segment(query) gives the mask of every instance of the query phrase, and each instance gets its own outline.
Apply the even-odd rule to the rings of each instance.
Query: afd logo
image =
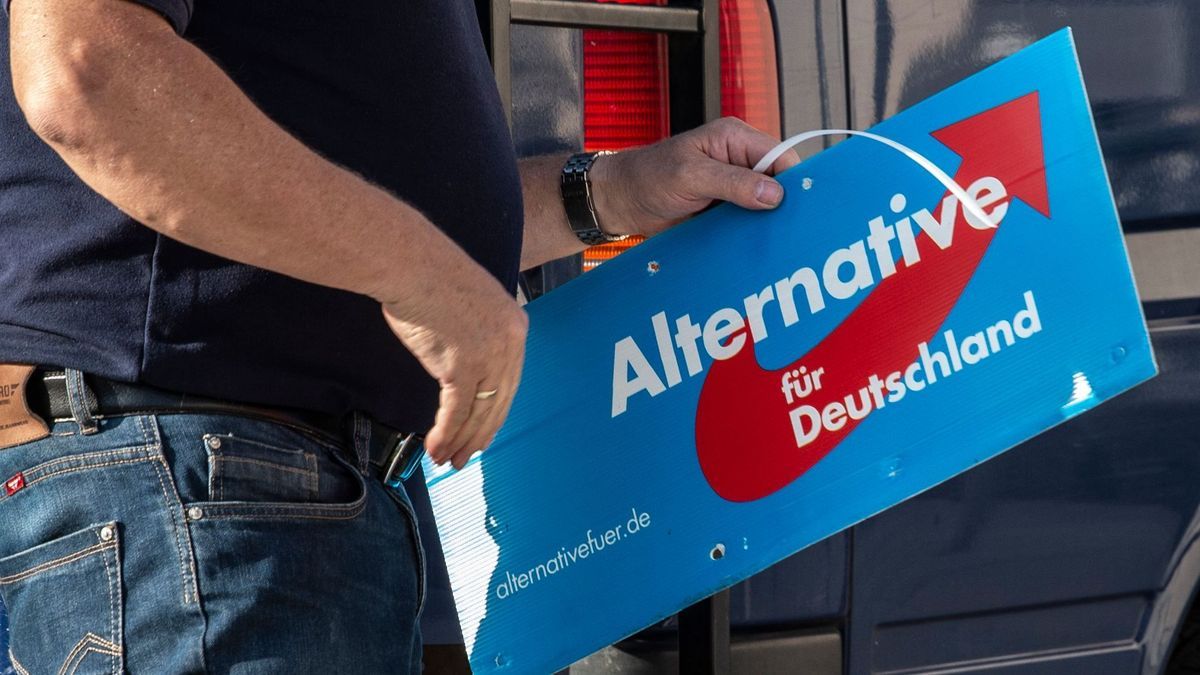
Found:
[[[911,373],[916,363],[924,372],[923,386],[939,374],[947,376],[973,355],[964,343],[930,351],[929,346],[969,283],[998,229],[969,227],[954,230],[953,246],[943,246],[933,231],[925,230],[915,243],[921,261],[881,280],[852,313],[814,348],[780,370],[760,368],[752,348],[713,364],[703,385],[697,409],[695,435],[699,465],[713,490],[727,500],[743,502],[763,498],[792,483],[838,446],[861,422],[847,414],[834,421],[825,418],[832,404],[844,404],[847,393],[856,392],[877,373]],[[1008,195],[992,207],[993,220],[1001,221],[999,207],[1016,197],[1048,219],[1050,215],[1038,94],[1034,92],[932,133],[934,137],[963,159],[954,177],[961,186],[974,185],[983,178],[995,178]],[[1033,292],[1026,292],[1016,313],[983,331],[974,358],[982,358],[991,347],[999,348],[1039,332],[1041,327]],[[808,365],[825,367],[820,390],[814,389],[804,400],[805,407],[820,412],[819,421],[810,413],[799,413],[780,391],[785,375]],[[933,215],[940,222],[950,204],[944,200]]]
[[[806,267],[745,298],[740,309],[719,309],[700,325],[686,315],[674,319],[674,331],[665,312],[651,317],[661,371],[656,370],[632,336],[621,339],[614,346],[612,417],[620,415],[641,398],[656,396],[703,371],[700,349],[713,359],[698,402],[695,433],[698,459],[706,479],[717,494],[730,501],[750,501],[767,496],[794,481],[834,449],[870,411],[929,384],[1041,330],[1032,291],[1015,315],[959,342],[952,333],[941,335],[946,347],[934,351],[928,346],[963,292],[997,230],[964,210],[949,192],[936,204],[913,210],[904,194],[891,197],[889,225],[883,216],[870,220],[866,238],[831,254],[819,271]],[[1015,197],[1049,218],[1039,102],[1036,91],[937,131],[931,135],[963,159],[954,178],[999,226]],[[762,315],[773,304],[785,327],[800,321],[799,304],[812,315],[824,309],[827,301],[845,300],[872,289],[844,321],[808,353],[776,371],[760,368],[752,346],[769,336]],[[857,409],[846,394],[862,392]]]

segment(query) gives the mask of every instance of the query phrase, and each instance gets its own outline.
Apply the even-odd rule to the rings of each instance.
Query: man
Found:
[[[399,440],[423,433],[432,460],[460,467],[494,437],[512,403],[522,364],[526,319],[514,298],[517,271],[582,250],[584,242],[662,230],[720,199],[753,209],[773,208],[783,196],[778,182],[747,170],[775,141],[733,120],[715,123],[655,146],[611,156],[577,158],[563,180],[564,156],[516,162],[469,0],[408,1],[10,0],[6,35],[11,77],[0,90],[0,376],[0,476],[9,477],[0,496],[0,591],[11,618],[11,655],[18,672],[393,672],[418,671],[424,567],[410,503],[402,491],[388,488]],[[589,184],[593,203],[561,189],[560,180]]]

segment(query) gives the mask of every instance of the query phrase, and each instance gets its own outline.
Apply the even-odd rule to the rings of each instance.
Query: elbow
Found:
[[[45,142],[61,154],[73,154],[86,151],[97,139],[103,128],[103,115],[107,102],[113,100],[111,83],[101,48],[83,38],[52,56],[37,59],[31,67],[13,68],[13,86],[17,101],[30,128]]]

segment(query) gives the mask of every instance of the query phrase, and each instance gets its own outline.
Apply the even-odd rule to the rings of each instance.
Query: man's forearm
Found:
[[[525,159],[520,162],[520,168],[525,216],[521,263],[521,270],[533,268],[546,262],[584,251],[585,246],[573,232],[568,224],[560,193],[560,173],[568,155],[555,155]]]
[[[520,164],[525,210],[524,241],[522,249],[521,269],[525,270],[547,262],[583,251],[586,247],[570,227],[562,201],[560,186],[561,171],[569,155],[564,154],[523,159]],[[634,221],[628,215],[631,197],[623,187],[621,162],[632,150],[620,155],[608,155],[597,158],[589,174],[595,208],[602,231],[614,235],[637,234]]]
[[[132,3],[61,3],[55,12],[34,12],[29,0],[14,2],[11,21],[14,86],[33,127],[93,189],[142,223],[177,240],[217,254],[319,284],[366,294],[386,303],[422,303],[434,285],[453,283],[436,273],[471,263],[465,253],[414,209],[357,176],[321,158],[269,120],[205,54],[173,34],[160,17]],[[77,27],[88,23],[90,34],[81,39]]]

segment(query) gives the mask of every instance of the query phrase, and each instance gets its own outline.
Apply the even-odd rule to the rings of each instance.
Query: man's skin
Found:
[[[527,318],[510,293],[421,213],[393,195],[319,156],[266,117],[204,53],[177,35],[160,14],[125,0],[12,0],[10,14],[11,66],[16,97],[32,129],[93,189],[137,221],[166,236],[211,253],[310,282],[364,294],[380,302],[385,319],[400,341],[441,385],[440,405],[425,445],[433,460],[461,468],[473,453],[488,446],[510,409],[522,367]],[[599,159],[591,176],[601,225],[608,233],[652,235],[721,199],[752,209],[774,208],[783,196],[778,182],[747,169],[777,142],[737,120],[721,120],[655,145]],[[566,157],[542,157],[520,163],[525,210],[522,270],[584,249],[569,227],[558,190],[558,175]],[[790,153],[772,167],[779,172],[799,161]],[[477,401],[475,393],[494,389],[498,395]]]

